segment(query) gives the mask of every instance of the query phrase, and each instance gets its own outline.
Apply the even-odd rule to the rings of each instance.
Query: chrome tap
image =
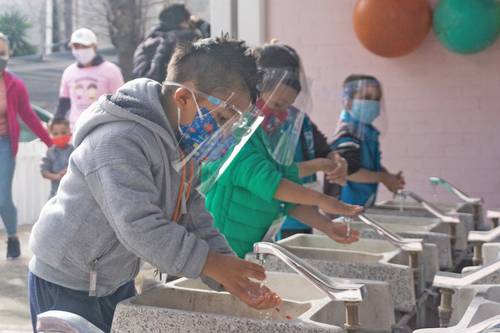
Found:
[[[442,178],[438,177],[429,177],[429,180],[433,186],[441,186],[443,187],[450,192],[453,193],[466,203],[476,204],[483,203],[483,199],[481,198],[475,198],[471,197],[468,195],[466,193]]]
[[[307,280],[321,290],[331,299],[336,301],[353,302],[362,302],[366,296],[367,290],[365,284],[348,284],[340,282],[328,277],[298,257],[282,247],[273,243],[263,242],[254,243],[254,252],[257,256],[258,260],[262,261],[265,255],[274,255]]]
[[[399,190],[398,195],[405,197],[409,197],[413,199],[423,206],[426,210],[436,217],[440,219],[442,222],[452,224],[460,224],[460,219],[455,216],[449,216],[444,213],[438,208],[431,203],[425,200],[412,191],[404,190]]]
[[[363,214],[357,216],[362,222],[375,230],[379,234],[391,243],[402,250],[408,252],[422,252],[423,248],[421,239],[411,239],[403,238],[389,230],[384,227],[377,222],[373,219]]]

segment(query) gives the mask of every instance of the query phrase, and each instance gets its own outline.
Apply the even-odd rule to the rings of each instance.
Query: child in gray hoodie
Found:
[[[258,73],[254,59],[243,42],[221,38],[200,41],[177,49],[170,62],[165,85],[148,79],[138,79],[128,82],[113,95],[103,97],[84,112],[77,123],[73,141],[75,149],[70,158],[68,168],[57,193],[44,207],[31,233],[30,244],[33,256],[29,266],[29,295],[32,320],[35,328],[36,315],[49,310],[60,310],[72,312],[82,316],[104,331],[110,331],[114,310],[118,302],[135,295],[134,280],[144,259],[168,274],[193,278],[201,277],[213,287],[222,287],[252,307],[263,309],[276,306],[280,301],[278,296],[250,279],[264,280],[266,274],[262,266],[236,258],[222,235],[214,228],[211,215],[206,211],[203,197],[194,190],[180,191],[182,175],[171,164],[180,157],[179,140],[182,128],[199,121],[200,110],[207,110],[212,102],[226,97],[217,95],[218,87],[229,88],[247,103],[235,106],[241,110],[255,101]],[[209,114],[220,126],[227,118],[227,107],[218,107]],[[194,134],[205,135],[201,126]],[[183,207],[181,215],[177,216],[179,206]]]

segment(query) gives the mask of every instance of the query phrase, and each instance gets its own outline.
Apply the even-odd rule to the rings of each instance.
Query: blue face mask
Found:
[[[350,112],[352,117],[356,120],[364,124],[371,124],[380,114],[380,102],[373,100],[360,100],[354,99],[352,102],[352,107]]]
[[[225,137],[209,139],[219,128],[219,126],[207,108],[200,108],[193,121],[190,125],[179,125],[180,136],[179,137],[179,143],[184,153],[189,154],[195,150],[196,151],[193,157],[198,163],[209,161],[213,161],[219,159],[224,156],[233,145],[235,141],[233,134],[229,134]]]

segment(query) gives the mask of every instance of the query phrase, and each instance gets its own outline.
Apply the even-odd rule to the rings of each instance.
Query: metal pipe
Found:
[[[484,243],[473,243],[473,253],[472,264],[475,266],[479,266],[481,265],[483,261],[482,250],[482,244]]]
[[[481,203],[477,202],[475,203],[473,203],[473,217],[475,229],[478,230],[483,221],[481,221],[482,212],[482,208]]]
[[[344,302],[345,307],[346,311],[346,322],[344,325],[344,327],[347,333],[357,333],[360,328],[359,312],[359,308],[360,302]]]
[[[450,231],[449,235],[450,237],[450,241],[452,248],[454,248],[456,243],[457,232],[456,228],[456,224],[451,224],[449,225]]]
[[[441,295],[440,304],[438,308],[438,312],[440,324],[440,327],[444,328],[449,326],[451,317],[453,311],[452,304],[452,297],[454,293],[454,290],[445,288],[441,288],[440,291]]]
[[[409,252],[409,266],[412,270],[414,278],[414,282],[416,286],[416,296],[418,297],[420,292],[419,288],[420,284],[420,274],[419,269],[420,271],[419,263],[418,252]]]

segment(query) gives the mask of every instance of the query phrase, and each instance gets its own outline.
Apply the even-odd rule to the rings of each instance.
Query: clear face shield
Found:
[[[343,106],[348,118],[348,123],[352,132],[361,140],[365,137],[366,131],[372,126],[376,128],[383,134],[387,126],[387,115],[385,111],[385,104],[381,85],[378,81],[371,79],[361,79],[345,83],[343,90]],[[346,122],[346,119],[340,119],[341,122]]]
[[[216,88],[210,93],[202,92],[175,82],[165,82],[165,85],[188,89],[192,93],[197,105],[198,110],[192,122],[188,125],[179,124],[177,133],[178,149],[181,153],[179,159],[173,163],[174,168],[190,183],[194,180],[196,189],[202,194],[206,194],[231,163],[245,144],[260,125],[264,119],[259,109],[252,103],[249,94],[239,94],[226,88]],[[180,118],[180,110],[178,110],[178,118]]]
[[[258,101],[257,105],[262,111],[264,118],[261,126],[266,135],[266,147],[271,155],[279,164],[288,166],[294,162],[294,158],[297,146],[300,136],[305,115],[311,111],[312,104],[310,90],[310,86],[303,72],[295,70],[283,68],[265,70],[264,77],[260,90],[262,99]]]

